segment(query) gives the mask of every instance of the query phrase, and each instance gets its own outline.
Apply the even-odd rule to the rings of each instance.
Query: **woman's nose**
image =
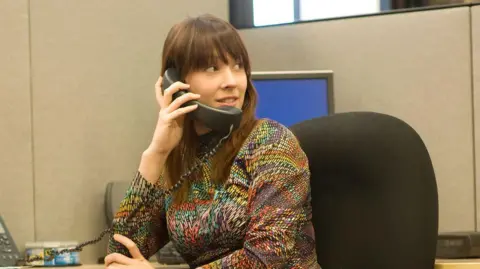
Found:
[[[222,88],[234,88],[237,86],[237,82],[234,71],[230,68],[226,68],[224,72],[224,83]]]

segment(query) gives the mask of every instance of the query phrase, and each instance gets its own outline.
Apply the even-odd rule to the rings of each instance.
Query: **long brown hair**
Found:
[[[203,15],[193,18],[188,18],[172,27],[168,34],[163,47],[162,66],[162,74],[169,68],[173,67],[178,69],[182,80],[191,72],[206,68],[215,64],[218,59],[228,65],[228,56],[237,61],[244,67],[247,78],[247,87],[243,107],[242,119],[239,128],[233,132],[214,156],[212,160],[211,177],[216,184],[221,184],[228,178],[233,161],[244,141],[250,133],[256,123],[255,112],[257,101],[257,94],[251,81],[251,69],[249,57],[243,41],[237,31],[230,23],[210,15]],[[183,136],[178,146],[172,150],[166,161],[165,174],[167,186],[172,186],[179,180],[180,176],[195,165],[197,153],[198,141],[192,120],[186,117]],[[190,184],[188,179],[174,195],[176,202],[185,201]],[[200,177],[200,172],[191,175]]]

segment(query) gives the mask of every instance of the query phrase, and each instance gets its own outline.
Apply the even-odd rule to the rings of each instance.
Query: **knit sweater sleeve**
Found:
[[[252,181],[248,195],[248,213],[250,217],[247,233],[245,237],[243,247],[224,257],[202,266],[201,268],[306,268],[315,267],[316,259],[314,248],[314,239],[308,231],[311,223],[310,200],[310,175],[307,158],[293,134],[285,126],[268,124],[265,128],[260,128],[255,144],[246,162],[246,167]]]
[[[168,242],[168,236],[164,205],[165,199],[164,195],[159,186],[149,183],[138,170],[120,205],[118,212],[116,213],[112,224],[113,234],[120,234],[129,238],[135,242],[145,258],[149,258]],[[111,253],[116,252],[131,257],[129,251],[121,244],[115,241],[112,235],[109,240],[107,253]],[[126,223],[127,218],[134,213],[128,221]],[[135,212],[133,211],[138,207],[140,208]]]

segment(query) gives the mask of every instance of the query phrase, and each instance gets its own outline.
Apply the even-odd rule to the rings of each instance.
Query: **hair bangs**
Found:
[[[217,65],[219,60],[225,64],[229,64],[231,60],[245,68],[248,78],[250,75],[250,68],[248,58],[248,54],[240,37],[235,29],[229,25],[223,24],[213,21],[203,19],[201,20],[197,18],[190,24],[189,39],[188,45],[184,51],[184,62],[181,66],[187,68],[181,72],[187,74],[192,71],[196,71]]]

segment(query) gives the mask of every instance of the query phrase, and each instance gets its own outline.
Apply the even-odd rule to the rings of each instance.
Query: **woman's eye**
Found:
[[[236,61],[238,62],[234,65],[234,69],[236,70],[240,70],[244,68],[243,63],[242,65],[241,61]]]
[[[217,68],[213,66],[211,67],[210,67],[206,69],[204,70],[208,72],[213,72],[217,70]]]

